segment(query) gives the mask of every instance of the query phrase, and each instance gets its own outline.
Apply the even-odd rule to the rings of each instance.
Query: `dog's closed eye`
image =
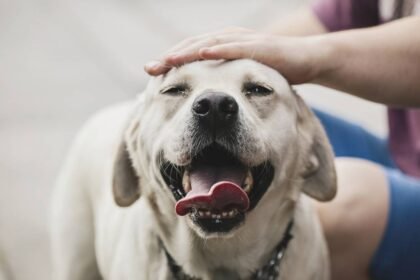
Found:
[[[173,96],[183,96],[187,94],[191,89],[189,85],[185,83],[181,83],[179,84],[171,85],[161,90],[160,93],[163,94]]]
[[[273,93],[273,89],[265,85],[260,84],[255,82],[246,82],[243,86],[243,87],[242,91],[248,96],[252,95],[253,96],[264,96],[269,95]]]

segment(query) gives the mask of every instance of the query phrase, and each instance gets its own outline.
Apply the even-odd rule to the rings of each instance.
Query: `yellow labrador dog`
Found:
[[[277,279],[300,280],[329,278],[328,254],[317,216],[307,195],[318,200],[325,201],[332,199],[336,192],[336,179],[332,153],[323,130],[318,121],[304,103],[292,90],[285,79],[274,70],[251,60],[195,62],[172,70],[165,75],[153,78],[135,103],[117,106],[97,114],[80,132],[61,173],[54,199],[52,228],[55,280],[102,279],[120,280],[163,279]]]

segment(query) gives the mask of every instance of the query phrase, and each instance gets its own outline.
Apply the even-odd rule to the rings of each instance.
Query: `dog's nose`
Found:
[[[238,114],[238,105],[234,98],[225,93],[215,92],[206,92],[197,97],[193,103],[192,107],[192,111],[196,118],[203,124],[209,126],[210,129],[222,128],[227,126],[235,122]]]

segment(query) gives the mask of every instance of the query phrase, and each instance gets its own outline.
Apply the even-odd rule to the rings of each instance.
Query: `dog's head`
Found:
[[[113,190],[116,203],[121,206],[130,206],[141,194],[151,198],[152,205],[160,214],[172,219],[186,219],[189,225],[202,236],[223,235],[232,232],[246,222],[249,212],[263,211],[260,216],[268,215],[279,207],[280,202],[286,199],[295,199],[301,190],[313,198],[324,201],[332,199],[336,192],[336,181],[332,153],[324,132],[317,120],[301,99],[293,91],[285,79],[275,70],[251,60],[215,61],[197,62],[183,66],[151,80],[146,90],[141,96],[138,106],[133,115],[115,161]]]

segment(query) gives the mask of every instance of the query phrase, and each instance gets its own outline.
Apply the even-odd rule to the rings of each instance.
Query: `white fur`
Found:
[[[179,265],[189,274],[204,279],[229,279],[220,274],[220,267],[247,280],[252,273],[266,263],[274,248],[282,237],[286,226],[293,215],[295,222],[292,239],[281,266],[281,279],[297,280],[316,279],[329,279],[329,266],[327,250],[318,219],[308,198],[300,192],[303,188],[310,194],[323,200],[331,199],[335,192],[335,173],[332,167],[332,155],[319,124],[312,114],[293,92],[284,78],[272,69],[249,60],[229,62],[199,62],[186,65],[167,74],[153,79],[136,102],[114,106],[99,113],[85,125],[75,141],[60,175],[53,201],[52,238],[55,280],[101,279],[121,280],[150,279],[172,279],[166,258],[159,243],[159,238]],[[244,224],[226,236],[205,235],[188,217],[177,217],[174,211],[174,199],[159,173],[159,161],[164,159],[180,165],[189,164],[191,151],[190,132],[191,105],[196,96],[207,90],[222,91],[233,96],[239,105],[242,125],[240,155],[241,160],[250,165],[257,165],[269,159],[275,168],[275,177],[272,184],[255,209],[248,213]],[[112,190],[113,171],[116,154],[123,134],[134,167],[140,178],[140,198],[129,207],[123,208],[116,205]],[[328,184],[311,183],[302,176],[317,151],[311,151],[315,137],[327,156],[320,160],[329,169],[319,174],[317,180],[326,180]],[[271,96],[247,98],[240,90],[245,79],[250,79],[269,85],[276,92]],[[173,82],[186,81],[193,90],[183,97],[165,96],[158,91]]]

